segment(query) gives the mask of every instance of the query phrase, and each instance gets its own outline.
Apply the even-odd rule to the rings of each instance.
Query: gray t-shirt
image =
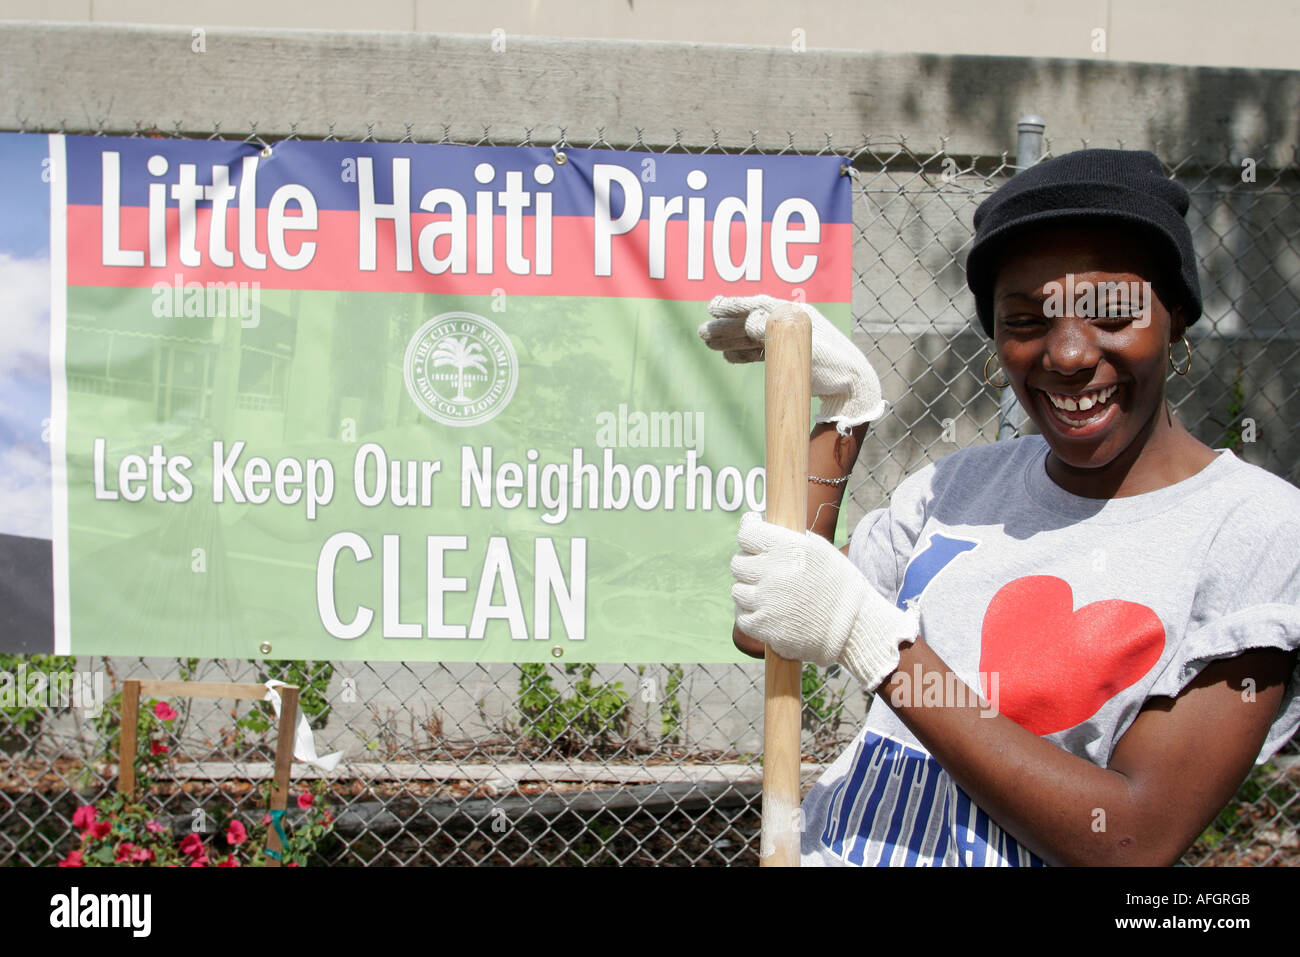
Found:
[[[1105,768],[1115,746],[1150,696],[1175,696],[1210,662],[1258,647],[1300,648],[1300,488],[1225,451],[1196,475],[1166,488],[1131,497],[1089,500],[1057,487],[1046,473],[1047,442],[1037,435],[959,450],[900,482],[887,507],[866,515],[852,534],[849,557],[882,595],[900,606],[919,600],[921,635],[965,685],[983,694],[993,708],[1065,749]],[[1041,865],[1042,861],[1003,832],[951,779],[878,696],[856,738],[819,779],[804,802],[803,864]],[[1300,667],[1292,676],[1256,763],[1265,762],[1300,727]],[[917,688],[908,691],[948,702],[965,688]]]

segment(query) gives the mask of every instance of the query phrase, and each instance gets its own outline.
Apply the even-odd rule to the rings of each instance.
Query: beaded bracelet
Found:
[[[830,479],[809,475],[808,478],[809,481],[832,486],[838,486],[847,483],[849,477],[845,476],[835,479]]]

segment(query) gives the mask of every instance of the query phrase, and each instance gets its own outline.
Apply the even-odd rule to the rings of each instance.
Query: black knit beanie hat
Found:
[[[1149,234],[1162,280],[1158,285],[1168,306],[1184,305],[1188,326],[1201,316],[1202,306],[1192,236],[1184,218],[1189,206],[1189,195],[1184,187],[1166,176],[1157,157],[1150,152],[1102,149],[1084,149],[1041,162],[1016,175],[977,208],[974,218],[976,236],[966,264],[967,284],[974,295],[979,320],[990,339],[994,333],[992,293],[1000,261],[1000,250],[1009,238],[1034,227],[1065,222],[1111,222],[1135,226]]]

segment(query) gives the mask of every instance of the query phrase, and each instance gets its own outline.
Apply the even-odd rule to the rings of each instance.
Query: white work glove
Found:
[[[841,434],[848,434],[852,427],[877,419],[887,411],[888,403],[883,399],[879,378],[860,350],[812,306],[801,303],[797,306],[810,317],[812,327],[811,392],[822,400],[817,422],[833,422]],[[699,327],[699,334],[709,347],[723,352],[725,358],[732,362],[762,361],[767,316],[785,302],[765,295],[748,297],[714,297],[707,310],[715,319]]]
[[[784,658],[826,665],[839,662],[873,692],[899,666],[899,646],[913,642],[919,630],[919,607],[914,601],[905,612],[883,598],[849,560],[827,540],[810,532],[798,533],[764,521],[752,511],[741,519],[738,537],[740,551],[731,562],[736,624],[748,635],[762,641]]]

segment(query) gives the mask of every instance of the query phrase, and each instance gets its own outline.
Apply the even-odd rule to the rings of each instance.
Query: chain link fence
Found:
[[[285,680],[302,686],[302,702],[322,751],[346,750],[346,760],[330,775],[297,763],[294,781],[327,776],[335,825],[317,860],[331,865],[496,864],[755,864],[758,848],[763,665],[488,665],[95,658],[7,658],[5,668],[98,670],[104,680],[105,708],[95,717],[67,708],[0,708],[0,862],[27,865],[54,864],[75,846],[72,812],[115,788],[118,694],[131,677],[229,681]],[[963,278],[974,209],[1017,170],[1009,156],[976,156],[871,137],[851,148],[793,142],[782,151],[841,155],[850,163],[854,186],[854,333],[896,405],[870,430],[841,517],[850,530],[865,512],[884,504],[897,481],[938,457],[1025,425],[982,376],[988,342],[972,324],[974,305]],[[1285,168],[1256,168],[1250,158],[1225,153],[1220,160],[1161,158],[1194,195],[1191,215],[1205,297],[1205,316],[1189,332],[1192,373],[1169,377],[1170,404],[1197,438],[1296,482],[1300,479],[1300,433],[1284,414],[1300,374],[1300,170],[1293,151]],[[170,772],[153,797],[176,821],[215,820],[221,806],[256,819],[266,805],[257,785],[271,778],[274,741],[265,705],[202,700],[180,702]],[[1252,776],[1183,860],[1189,864],[1300,864],[1300,746],[1294,741]],[[804,784],[809,784],[854,736],[870,698],[841,670],[804,667]],[[589,140],[554,145],[681,152],[736,152],[713,143],[611,144],[599,133]],[[1054,144],[1041,142],[1044,156],[1088,144]],[[516,145],[495,141],[486,129],[479,144]]]

